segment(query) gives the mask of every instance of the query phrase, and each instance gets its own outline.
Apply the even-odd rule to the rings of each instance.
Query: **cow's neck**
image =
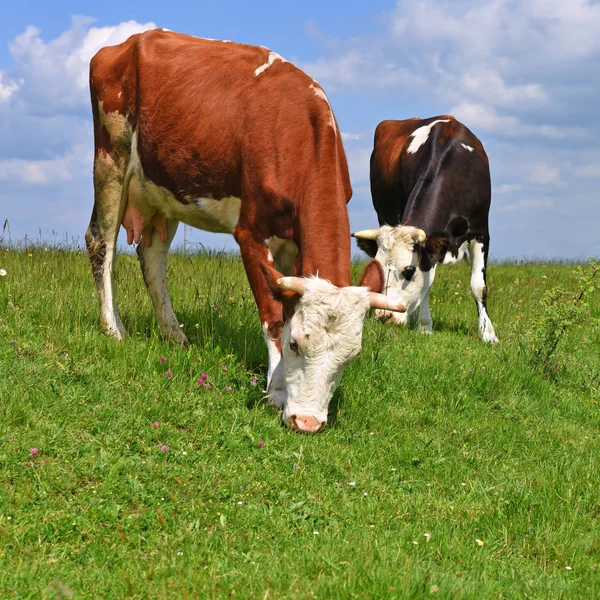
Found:
[[[335,210],[331,207],[322,207],[304,216],[301,226],[301,276],[318,276],[329,281],[339,287],[351,285],[350,265],[351,238],[346,207],[344,202],[343,210]]]

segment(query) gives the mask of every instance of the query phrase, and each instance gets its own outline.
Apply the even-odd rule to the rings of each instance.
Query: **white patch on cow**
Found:
[[[117,95],[118,98],[121,98],[122,96],[122,92],[120,91]]]
[[[441,264],[448,265],[453,265],[457,263],[461,260],[465,258],[465,254],[469,244],[469,242],[465,240],[458,249],[458,253],[455,257],[451,252],[447,252]]]
[[[277,60],[284,62],[288,62],[278,54],[274,52],[270,51],[268,55],[267,62],[262,65],[255,70],[254,75],[255,78],[262,74],[265,71]]]
[[[376,258],[384,268],[385,284],[384,293],[395,301],[399,301],[407,307],[406,313],[400,313],[384,311],[376,311],[376,316],[387,316],[394,322],[405,325],[411,318],[414,313],[428,294],[435,277],[436,265],[428,271],[422,271],[418,265],[418,255],[415,251],[415,243],[412,237],[415,228],[410,226],[399,226],[395,227],[384,226],[379,229],[377,241],[378,247]],[[410,281],[405,278],[402,273],[409,266],[415,267],[415,271]]]
[[[156,216],[163,217],[169,220],[179,221],[193,227],[216,233],[232,233],[238,221],[241,208],[241,199],[233,196],[223,198],[219,200],[210,197],[194,198],[186,197],[187,204],[177,199],[171,191],[155,184],[144,176],[138,152],[138,131],[132,134],[131,157],[125,178],[124,193],[128,193],[128,199],[143,216],[145,222],[149,222]]]
[[[335,119],[332,108],[326,95],[322,88],[315,82],[315,84],[310,84],[310,89],[312,89],[316,96],[326,102],[328,106],[330,113],[330,117],[329,124],[333,129],[335,134],[337,135],[337,127]]]
[[[493,325],[490,320],[483,302],[486,291],[486,285],[484,275],[485,268],[484,247],[482,243],[473,240],[470,245],[471,265],[471,291],[477,305],[479,318],[478,328],[480,336],[484,341],[494,343],[498,342]]]
[[[202,211],[201,219],[206,223],[208,220],[208,215],[218,225],[209,231],[225,232],[232,233],[238,221],[241,208],[241,198],[230,196],[217,200],[207,197],[194,200],[194,204]]]
[[[265,322],[262,327],[264,337],[268,352],[268,356],[267,393],[270,399],[271,404],[280,409],[284,407],[287,397],[284,373],[282,362],[282,356],[276,342],[269,337],[268,328],[268,324]]]
[[[162,28],[162,31],[165,32],[171,32],[171,30],[166,28]]]
[[[341,378],[346,364],[360,352],[364,319],[370,305],[368,289],[363,287],[352,287],[338,288],[324,279],[313,277],[306,279],[306,290],[296,306],[295,314],[285,325],[282,336],[282,346],[283,364],[287,389],[287,400],[283,414],[284,423],[289,424],[291,416],[304,417],[312,416],[321,423],[326,423],[328,405]],[[297,346],[297,353],[289,346],[292,340]]]
[[[273,263],[278,271],[285,275],[291,275],[294,264],[299,251],[297,246],[292,240],[280,238],[275,235],[265,241],[268,251],[268,260]]]
[[[407,149],[407,153],[413,154],[417,152],[420,147],[426,142],[429,136],[430,132],[434,125],[438,123],[445,122],[449,122],[451,119],[438,119],[427,125],[418,128],[409,136],[413,138],[408,148]]]
[[[121,139],[131,134],[131,132],[127,120],[123,115],[116,111],[106,113],[104,110],[104,106],[102,101],[98,101],[99,117],[100,124],[104,127],[109,135],[111,140]]]
[[[463,143],[460,144],[464,147],[462,148],[464,148],[470,152],[474,152],[474,148],[470,146]]]

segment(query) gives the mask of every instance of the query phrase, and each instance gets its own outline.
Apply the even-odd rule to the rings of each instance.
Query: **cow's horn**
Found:
[[[291,291],[295,292],[301,296],[305,293],[306,289],[306,284],[303,278],[290,276],[288,277],[284,277],[277,279],[276,283],[280,288]]]
[[[382,294],[374,292],[369,292],[370,304],[371,308],[399,312],[406,312],[406,307],[398,302],[395,302],[386,296]]]
[[[378,232],[379,234],[379,229],[367,229],[369,230],[364,230],[351,234],[353,237],[362,239],[373,240],[377,240]]]
[[[425,241],[426,239],[426,233],[421,229],[414,229],[411,233],[411,237],[415,243],[420,243]]]

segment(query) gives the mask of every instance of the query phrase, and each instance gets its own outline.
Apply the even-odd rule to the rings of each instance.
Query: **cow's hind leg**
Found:
[[[111,334],[120,339],[127,335],[120,318],[114,298],[113,266],[116,249],[116,244],[125,202],[123,190],[124,172],[124,164],[103,148],[99,148],[94,159],[94,205],[89,226],[85,234],[85,238],[95,283],[100,302],[102,327],[106,333]]]
[[[190,343],[181,328],[173,309],[166,281],[167,259],[167,254],[180,222],[172,220],[166,223],[166,238],[163,242],[159,233],[156,229],[151,229],[150,245],[145,237],[149,234],[145,232],[141,242],[137,247],[137,251],[143,276],[154,307],[155,312],[162,334],[167,338],[187,347]]]
[[[473,297],[477,306],[478,314],[478,328],[480,336],[484,341],[494,343],[498,342],[493,326],[489,318],[486,305],[487,299],[486,271],[487,261],[487,255],[489,240],[485,240],[485,243],[478,240],[472,240],[469,245],[469,251],[471,258],[471,288]]]

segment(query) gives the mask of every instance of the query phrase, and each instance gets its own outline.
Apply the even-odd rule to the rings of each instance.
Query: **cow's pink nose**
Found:
[[[311,416],[298,416],[294,415],[290,417],[290,425],[291,429],[306,432],[312,433],[316,433],[323,427],[324,423],[318,421],[315,417]]]

